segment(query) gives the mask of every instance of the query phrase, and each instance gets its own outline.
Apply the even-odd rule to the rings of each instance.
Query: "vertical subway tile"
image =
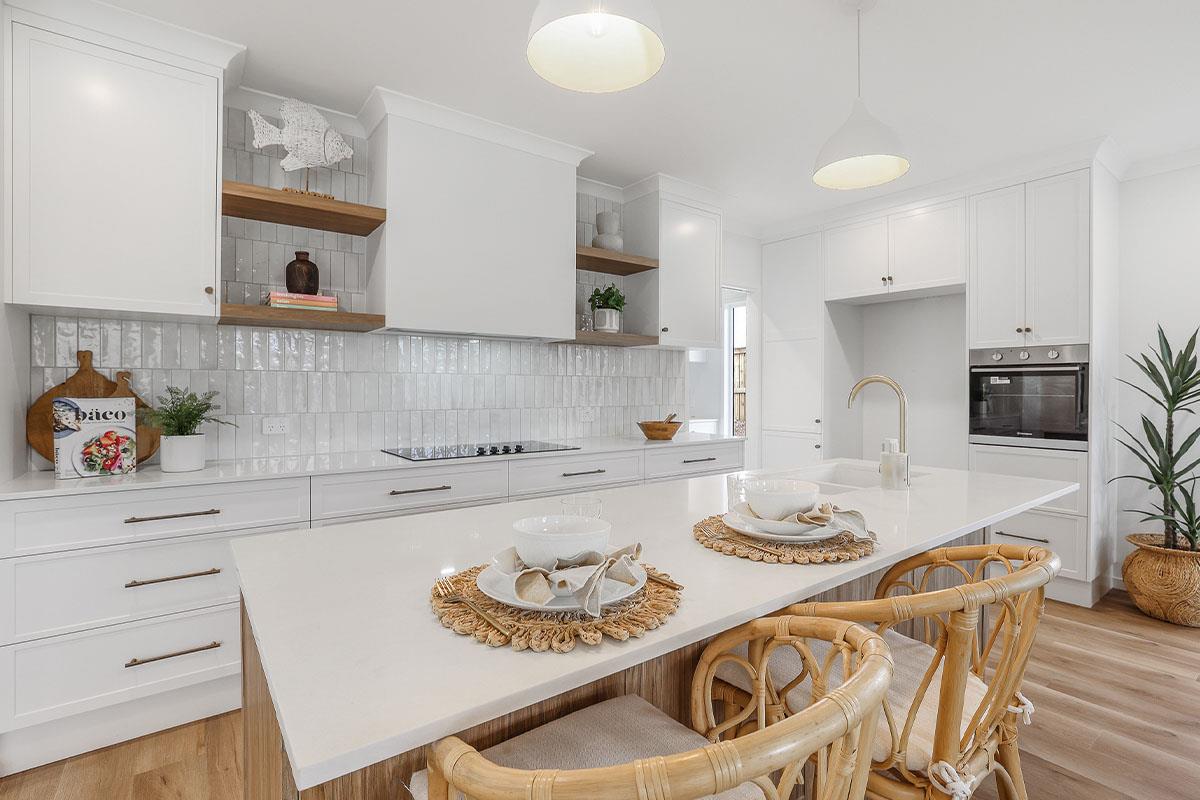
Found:
[[[141,335],[142,323],[134,320],[126,320],[121,323],[121,366],[128,369],[141,368]]]
[[[56,327],[54,317],[36,315],[31,317],[30,323],[31,340],[31,367],[46,367],[55,365]]]
[[[55,318],[55,365],[62,367],[73,367],[77,364],[78,338],[78,321],[73,318]]]

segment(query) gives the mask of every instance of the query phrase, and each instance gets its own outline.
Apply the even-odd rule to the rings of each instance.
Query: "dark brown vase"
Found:
[[[295,251],[296,258],[287,265],[285,275],[286,288],[289,293],[314,295],[318,294],[319,278],[319,271],[317,265],[309,260],[309,253],[305,251]]]

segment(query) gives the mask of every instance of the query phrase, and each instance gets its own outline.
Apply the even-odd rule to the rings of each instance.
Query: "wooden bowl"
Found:
[[[637,423],[642,432],[648,440],[657,441],[668,441],[672,439],[683,424],[681,421],[670,421],[658,420],[656,421],[645,421]]]

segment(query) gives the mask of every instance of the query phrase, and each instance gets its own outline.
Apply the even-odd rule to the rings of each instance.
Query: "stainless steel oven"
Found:
[[[1084,345],[971,350],[970,354],[969,385],[970,404],[969,425],[969,442],[1086,451],[1088,435],[1088,347]]]

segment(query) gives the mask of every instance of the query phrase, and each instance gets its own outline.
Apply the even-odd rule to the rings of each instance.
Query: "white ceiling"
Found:
[[[524,60],[524,43],[535,0],[339,0],[319,3],[278,0],[109,0],[116,5],[248,46],[244,85],[355,114],[372,86],[383,86],[593,150],[580,173],[619,186],[660,171],[733,196],[732,212],[750,222],[767,223],[958,175],[1006,160],[1111,135],[1132,161],[1200,146],[1200,3],[1196,0],[883,0],[864,19],[864,97],[871,111],[896,128],[911,150],[912,171],[888,188],[848,193],[819,189],[810,182],[812,162],[819,147],[848,114],[854,91],[854,25],[834,0],[659,0],[668,59],[660,74],[642,86],[616,95],[580,95],[558,89],[537,78]]]

